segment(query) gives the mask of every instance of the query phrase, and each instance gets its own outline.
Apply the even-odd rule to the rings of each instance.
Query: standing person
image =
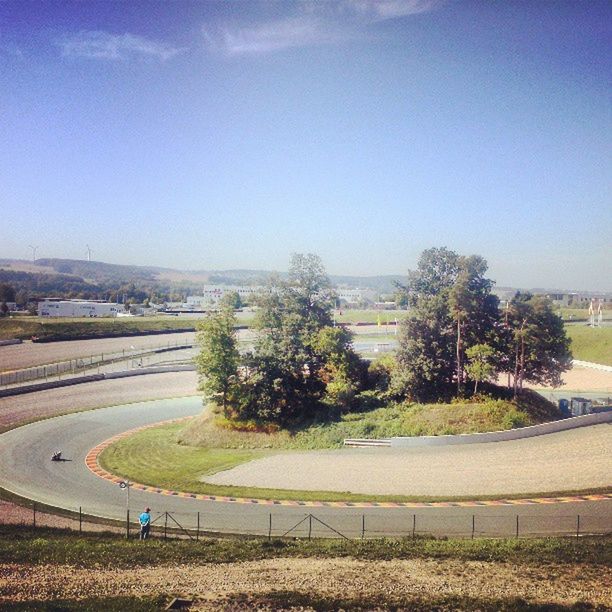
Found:
[[[144,540],[148,539],[150,530],[151,517],[150,513],[151,509],[148,507],[146,507],[143,513],[139,516],[140,530],[140,534],[139,539]]]

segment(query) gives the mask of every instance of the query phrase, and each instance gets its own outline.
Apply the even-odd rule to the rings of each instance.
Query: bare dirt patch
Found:
[[[261,596],[286,593],[297,594],[307,598],[340,599],[349,597],[356,602],[376,601],[392,606],[415,600],[459,598],[466,600],[489,601],[520,598],[529,603],[543,605],[572,605],[580,601],[602,606],[612,604],[612,569],[579,564],[539,566],[489,562],[423,559],[384,561],[365,561],[349,559],[300,559],[278,558],[261,561],[195,566],[191,565],[137,568],[132,570],[98,569],[94,572],[65,565],[35,566],[12,564],[0,564],[0,602],[50,601],[56,599],[76,600],[91,597],[178,595],[196,599],[198,603],[195,609],[230,609],[227,604],[237,600],[247,601]]]

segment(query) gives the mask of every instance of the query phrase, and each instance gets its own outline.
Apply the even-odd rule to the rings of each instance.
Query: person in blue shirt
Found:
[[[140,535],[139,539],[144,540],[148,539],[150,530],[151,517],[150,513],[151,509],[148,507],[146,507],[143,513],[139,516],[140,530]]]

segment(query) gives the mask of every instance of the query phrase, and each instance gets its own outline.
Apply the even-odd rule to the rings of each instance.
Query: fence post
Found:
[[[167,527],[168,517],[168,513],[166,510],[165,514],[164,533],[164,540],[168,539],[167,538]]]
[[[577,515],[576,535],[577,538],[579,538],[580,532],[580,515]]]
[[[34,501],[33,506],[33,527],[36,528],[36,504]]]
[[[475,529],[475,515],[472,515],[472,526],[471,539],[474,539]]]
[[[413,540],[416,536],[416,514],[413,514],[413,518],[412,535]]]
[[[516,538],[519,538],[519,516],[517,513],[516,518]]]
[[[83,507],[79,506],[79,533],[82,533],[82,508]]]
[[[270,513],[269,516],[269,521],[268,536],[268,540],[271,540],[272,528],[272,513]]]
[[[309,514],[309,526],[308,537],[309,541],[311,539],[312,527],[312,514]]]
[[[197,515],[197,526],[196,537],[196,541],[200,540],[199,539],[200,527],[200,513],[198,510]]]
[[[126,539],[129,539],[130,535],[130,524],[129,507],[126,511]]]
[[[364,540],[365,534],[365,516],[363,513],[362,518],[362,524],[361,539]]]

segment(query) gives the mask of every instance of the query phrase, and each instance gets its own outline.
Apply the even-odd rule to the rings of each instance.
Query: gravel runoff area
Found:
[[[602,606],[612,605],[612,569],[602,566],[549,564],[542,566],[493,562],[425,559],[378,561],[368,561],[349,559],[312,559],[278,558],[259,561],[203,565],[160,566],[115,570],[99,568],[94,571],[65,565],[37,566],[10,564],[0,565],[0,602],[75,600],[90,597],[178,595],[196,599],[197,603],[190,610],[218,610],[239,609],[232,605],[240,594],[245,610],[259,596],[281,591],[303,594],[306,599],[348,599],[367,606],[368,601],[396,602],[427,601],[454,597],[478,600],[521,599],[532,604],[569,606],[579,602]],[[307,604],[299,610],[315,609]]]
[[[99,381],[9,397],[0,398],[0,431],[15,425],[71,412],[141,401],[185,396],[196,394],[197,384],[197,373],[192,371],[150,374],[139,377]]]
[[[610,486],[612,470],[612,428],[608,423],[584,428],[520,440],[490,443],[398,449],[348,449],[284,453],[249,462],[204,478],[205,482],[216,484],[281,489],[334,491],[369,494],[394,494],[435,496],[503,495],[570,490]]]
[[[612,395],[612,372],[606,372],[587,367],[575,366],[562,375],[563,383],[557,390],[562,391],[576,390],[593,392],[598,391]],[[550,389],[547,387],[543,387],[528,385],[537,390]],[[499,384],[504,384],[503,376]]]

